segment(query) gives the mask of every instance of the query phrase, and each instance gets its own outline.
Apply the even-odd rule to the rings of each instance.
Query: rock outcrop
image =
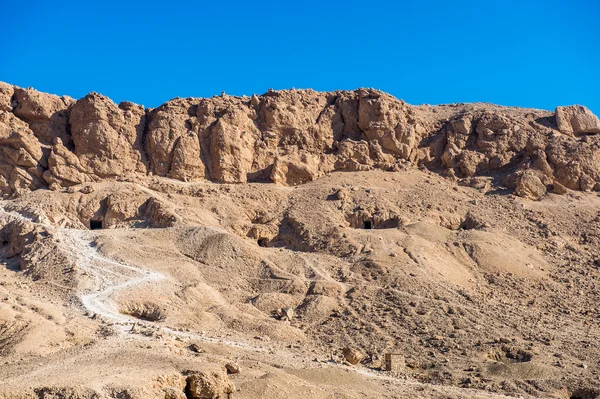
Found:
[[[11,113],[0,111],[0,191],[4,194],[10,193],[19,194],[37,189],[44,186],[43,173],[48,164],[44,156],[44,149],[27,124]]]
[[[22,89],[15,86],[11,104],[12,111],[16,116],[26,122],[39,140],[43,143],[48,144],[52,143],[55,138],[60,138],[66,145],[71,146],[71,136],[69,130],[69,116],[70,108],[76,101],[68,96],[59,97],[54,95],[39,92],[32,89]]]
[[[546,111],[479,104],[459,104],[436,106],[411,106],[385,93],[371,89],[323,93],[310,90],[270,91],[261,96],[239,97],[224,95],[203,99],[174,99],[153,110],[127,102],[118,105],[100,94],[92,93],[77,101],[1,83],[0,88],[0,190],[5,198],[41,188],[57,189],[83,183],[151,174],[186,181],[206,179],[221,183],[268,182],[284,185],[298,185],[314,180],[332,171],[398,170],[410,164],[462,179],[489,175],[496,184],[516,189],[516,194],[535,199],[557,186],[575,190],[600,190],[599,119],[583,106],[557,107],[554,114]]]
[[[159,176],[167,176],[177,179],[183,179],[182,169],[187,170],[186,165],[197,165],[197,169],[192,167],[189,171],[193,177],[199,178],[204,177],[203,164],[200,160],[200,150],[199,145],[193,145],[187,148],[181,143],[182,139],[197,137],[195,110],[197,106],[192,99],[174,99],[148,112],[148,125],[145,137],[145,150],[149,155],[150,171]],[[171,173],[172,162],[175,157],[175,169]]]
[[[118,106],[109,99],[96,93],[92,93],[77,101],[72,107],[69,120],[76,155],[89,173],[101,178],[125,175],[129,172],[145,172],[146,168],[143,161],[142,138],[145,127],[145,112],[143,107],[127,102],[122,103]]]
[[[577,135],[589,133],[594,134],[600,133],[600,121],[590,110],[583,106],[575,105],[569,106],[557,107],[555,112],[558,129],[565,134]]]

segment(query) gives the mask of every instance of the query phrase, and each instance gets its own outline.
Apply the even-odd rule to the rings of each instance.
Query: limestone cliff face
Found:
[[[303,184],[333,171],[378,169],[393,170],[410,165],[423,166],[453,178],[466,179],[484,175],[493,177],[495,183],[516,189],[517,194],[537,198],[553,186],[579,190],[600,190],[600,120],[583,106],[558,107],[555,112],[480,104],[459,104],[436,106],[412,106],[385,93],[370,89],[324,93],[311,90],[270,91],[260,96],[245,97],[223,96],[203,99],[174,99],[152,110],[125,101],[118,105],[100,94],[92,93],[79,100],[51,95],[0,83],[0,192],[5,198],[41,188],[57,189],[87,182],[152,174],[187,181],[206,179],[221,183],[270,182],[285,185]]]

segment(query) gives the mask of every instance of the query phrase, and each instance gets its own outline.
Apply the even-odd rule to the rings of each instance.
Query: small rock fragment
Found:
[[[205,353],[205,350],[198,345],[199,344],[194,343],[189,346],[189,348],[190,350],[197,353]]]
[[[240,373],[241,369],[238,363],[230,362],[225,365],[225,369],[226,369],[228,374],[235,374]]]
[[[283,320],[292,321],[295,315],[294,310],[291,308],[282,308],[281,311],[281,319]]]
[[[85,186],[79,191],[84,194],[89,194],[93,192],[94,192],[94,188],[91,186]]]

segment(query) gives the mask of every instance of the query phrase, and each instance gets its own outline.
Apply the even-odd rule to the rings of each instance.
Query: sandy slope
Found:
[[[537,203],[485,186],[478,190],[424,171],[410,169],[403,172],[374,172],[336,173],[315,182],[292,188],[264,184],[230,185],[179,182],[156,177],[137,183],[96,183],[89,189],[54,192],[39,190],[5,205],[2,215],[5,266],[0,287],[0,317],[1,391],[5,397],[162,397],[168,394],[183,395],[189,372],[220,370],[227,362],[239,362],[242,372],[228,377],[237,388],[231,397],[321,397],[325,398],[398,397],[502,397],[508,395],[543,397],[593,397],[598,380],[598,268],[598,217],[600,201],[594,193],[550,194]],[[385,353],[402,353],[407,364],[396,372],[385,371],[381,360]],[[80,228],[90,217],[117,220],[112,229],[87,231]],[[342,348],[354,347],[366,356],[356,367],[343,362]],[[177,221],[170,227],[153,227],[167,212]],[[146,210],[150,198],[163,203],[161,215]],[[295,310],[292,320],[279,319],[282,307]],[[372,220],[375,230],[365,230],[363,220]]]

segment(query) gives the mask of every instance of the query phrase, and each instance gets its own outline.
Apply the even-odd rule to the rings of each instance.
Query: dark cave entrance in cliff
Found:
[[[373,229],[373,224],[371,220],[366,220],[364,221],[363,222],[363,228],[366,229]]]
[[[103,228],[103,224],[102,220],[91,219],[89,223],[90,227],[90,230],[96,230],[101,229]]]

